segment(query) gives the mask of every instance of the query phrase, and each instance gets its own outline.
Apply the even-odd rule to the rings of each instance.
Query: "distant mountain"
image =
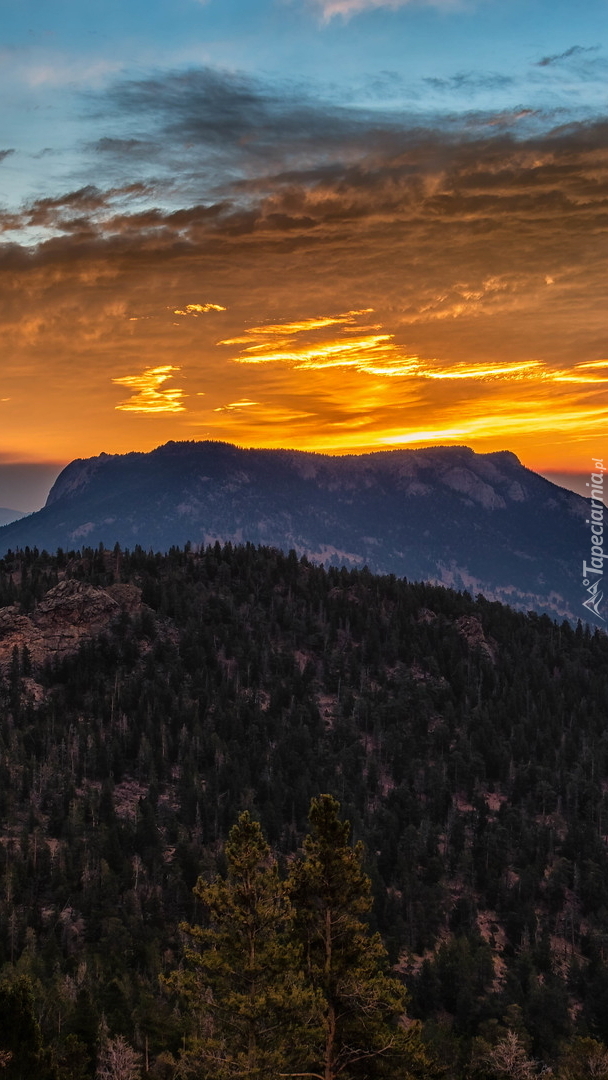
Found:
[[[442,583],[514,605],[569,618],[582,616],[581,565],[589,550],[586,501],[526,469],[510,451],[477,454],[467,447],[437,447],[421,450],[398,450],[342,457],[285,450],[244,450],[228,444],[209,442],[171,442],[147,454],[107,455],[71,462],[58,477],[42,510],[0,529],[0,553],[26,545],[53,550],[98,545],[167,550],[173,545],[252,542],[289,550],[326,564],[341,565]]]
[[[12,509],[0,507],[0,527],[21,519],[27,515],[23,512]]]

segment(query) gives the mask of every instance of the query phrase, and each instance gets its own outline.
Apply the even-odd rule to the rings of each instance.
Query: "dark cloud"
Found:
[[[574,45],[560,54],[549,55],[536,62],[535,66],[544,67],[557,64],[574,56],[591,53],[599,51],[600,46],[583,47],[578,45]]]
[[[126,129],[120,136],[106,137],[96,141],[95,151],[117,167],[141,158],[176,175],[176,167],[182,181],[196,175],[201,183],[222,182],[226,176],[271,171],[281,162],[342,156],[350,151],[356,152],[364,138],[370,150],[404,126],[404,117],[388,110],[384,112],[317,100],[304,85],[288,84],[274,86],[246,76],[232,75],[208,69],[197,69],[144,80],[122,82],[111,89],[103,107],[111,110],[115,122]]]
[[[121,157],[130,157],[134,156],[146,158],[152,157],[158,152],[158,148],[154,143],[134,138],[124,139],[107,137],[103,137],[90,145],[92,149],[101,153],[107,153]]]
[[[94,143],[95,168],[117,184],[126,174],[154,187],[159,207],[222,205],[223,224],[238,221],[238,232],[265,216],[259,205],[263,192],[272,198],[289,183],[303,190],[335,184],[338,199],[343,186],[376,187],[384,173],[401,189],[416,176],[419,182],[455,160],[456,147],[475,146],[482,138],[481,161],[489,155],[485,145],[490,128],[505,135],[516,130],[520,138],[547,127],[549,117],[526,107],[496,113],[470,112],[464,115],[426,116],[394,108],[375,108],[328,102],[314,97],[306,86],[293,84],[272,85],[252,78],[203,68],[140,80],[123,81],[112,88],[104,100],[104,109],[120,132],[105,136]],[[462,73],[448,83],[463,90],[509,84],[510,77]],[[272,220],[292,230],[292,218],[279,208]],[[317,216],[306,211],[294,216],[306,230]],[[395,81],[394,73],[386,73],[387,86]],[[435,80],[436,84],[448,87],[447,81]],[[347,201],[343,212],[350,215]]]
[[[94,185],[88,185],[77,190],[65,193],[56,197],[48,197],[34,201],[28,206],[29,221],[38,225],[48,216],[59,210],[71,210],[75,208],[81,211],[91,211],[96,210],[108,203],[111,196],[110,192],[103,192]]]
[[[523,139],[499,127],[460,137],[449,128],[397,128],[367,143],[363,123],[357,138],[339,147],[332,158],[322,153],[271,171],[228,176],[221,198],[172,208],[130,204],[141,195],[141,186],[78,189],[58,199],[41,200],[27,209],[30,223],[55,224],[62,234],[32,249],[13,244],[0,247],[0,263],[7,307],[18,321],[24,290],[36,289],[37,274],[53,290],[86,288],[83,310],[91,312],[92,281],[96,296],[135,297],[136,311],[165,310],[167,288],[177,289],[174,308],[197,299],[191,283],[204,281],[223,305],[235,293],[261,304],[274,303],[273,297],[318,297],[308,301],[320,310],[341,310],[356,306],[399,312],[414,348],[427,356],[454,349],[461,337],[472,356],[493,339],[495,353],[507,339],[518,356],[540,353],[540,337],[561,355],[596,356],[605,334],[606,229],[608,225],[608,122],[561,126]]]
[[[100,138],[93,146],[96,157],[95,168],[110,168],[112,176],[129,176],[179,185],[179,199],[197,201],[221,199],[232,184],[292,170],[304,174],[307,169],[340,169],[363,158],[391,157],[431,138],[437,145],[472,142],[490,126],[515,131],[522,140],[535,133],[541,135],[555,124],[556,115],[523,106],[506,110],[441,115],[397,106],[378,108],[324,100],[314,96],[306,84],[273,84],[247,76],[203,68],[118,83],[107,92],[102,104],[106,120],[122,130]],[[425,85],[450,92],[468,93],[515,86],[513,76],[494,73],[461,72],[450,79],[426,79]],[[385,72],[374,90],[381,96],[382,88],[399,87],[401,80],[395,72]]]
[[[608,224],[608,121],[546,126],[547,118],[527,109],[414,122],[410,115],[326,104],[288,88],[282,93],[250,80],[203,71],[119,85],[111,93],[115,119],[139,129],[137,138],[124,130],[95,144],[96,161],[108,158],[118,182],[78,188],[58,198],[38,200],[22,210],[21,225],[58,232],[35,249],[15,244],[0,247],[0,267],[17,311],[24,289],[37,273],[46,280],[112,281],[113,297],[137,296],[137,311],[149,304],[166,309],[166,285],[179,286],[174,308],[196,299],[187,283],[200,281],[257,298],[283,296],[290,281],[294,296],[333,294],[332,309],[389,305],[416,332],[415,347],[432,355],[440,342],[452,349],[454,319],[468,326],[467,348],[478,351],[478,320],[489,317],[525,356],[539,331],[531,320],[539,305],[552,313],[544,329],[556,349],[578,349],[581,332],[595,347],[605,333],[602,291],[606,275],[605,231]],[[141,148],[152,148],[154,178],[148,177],[142,164]],[[158,180],[161,163],[176,174]],[[6,216],[0,228],[16,228]]]
[[[15,150],[11,148],[7,149],[0,149],[0,162],[4,160],[7,157],[15,153]]]
[[[355,222],[377,228],[380,222],[391,222],[396,234],[409,223],[468,220],[470,229],[483,226],[491,232],[511,227],[514,220],[538,221],[539,231],[551,226],[558,231],[585,221],[600,229],[608,206],[608,122],[560,126],[544,134],[518,138],[495,119],[485,118],[486,129],[480,138],[481,119],[465,134],[447,129],[367,127],[362,120],[357,132],[349,115],[343,140],[336,138],[331,155],[322,148],[296,162],[283,145],[279,133],[266,126],[266,136],[276,148],[274,172],[266,161],[262,170],[238,169],[224,179],[221,196],[172,209],[158,205],[134,210],[132,200],[153,199],[157,188],[138,181],[105,190],[90,185],[56,198],[41,199],[23,209],[22,224],[71,232],[73,245],[102,244],[123,252],[130,243],[135,250],[142,242],[165,250],[174,243],[191,245],[193,249],[215,239],[256,236],[271,242],[286,233],[292,242],[299,231],[308,245],[311,231],[340,230]],[[337,115],[326,120],[327,126],[337,128]],[[58,251],[54,241],[43,250]]]
[[[515,84],[515,78],[500,73],[468,72],[462,72],[448,78],[428,77],[423,79],[423,83],[435,89],[451,93],[461,91],[487,91],[507,88]]]
[[[151,193],[152,187],[140,182],[136,182],[108,189],[104,191],[94,185],[87,185],[81,188],[58,196],[41,198],[27,203],[19,213],[0,214],[0,231],[16,231],[25,228],[49,228],[61,231],[73,231],[81,227],[94,231],[99,216],[110,211],[115,214],[117,205],[128,203]]]
[[[204,68],[168,74],[151,79],[124,81],[109,91],[108,101],[117,112],[130,117],[154,117],[159,131],[171,132],[171,139],[204,141],[206,145],[233,143],[245,145],[253,134],[263,140],[267,132],[288,134],[291,139],[296,131],[301,135],[311,134],[311,125],[316,132],[319,109],[305,99],[303,88],[284,86],[279,90],[251,77]]]

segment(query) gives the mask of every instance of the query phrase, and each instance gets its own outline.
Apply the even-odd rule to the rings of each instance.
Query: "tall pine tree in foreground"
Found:
[[[311,1077],[317,1080],[352,1080],[382,1076],[407,1080],[412,1077],[431,1078],[435,1073],[422,1048],[416,1026],[405,1027],[406,992],[401,982],[388,974],[387,953],[378,934],[372,934],[364,918],[372,907],[371,882],[362,867],[363,851],[362,844],[350,845],[350,824],[339,819],[339,803],[328,794],[312,800],[310,815],[311,832],[304,841],[304,856],[293,868],[290,878],[290,891],[296,914],[296,932],[303,946],[306,975],[322,1002],[322,1021],[318,1037],[311,1045],[307,1070],[284,1070],[283,1076]]]
[[[178,1075],[216,1080],[243,1078],[250,1080],[270,1080],[294,1062],[303,1061],[319,1009],[314,993],[305,983],[301,963],[301,951],[292,932],[293,912],[285,884],[280,881],[276,864],[257,822],[245,811],[231,831],[225,849],[228,877],[207,883],[200,877],[194,890],[205,911],[207,925],[181,926],[192,942],[186,951],[187,968],[174,974],[168,982],[185,996],[194,1025],[186,1052],[181,1057]]]
[[[182,926],[191,941],[185,953],[186,966],[167,980],[186,1000],[191,1023],[188,1045],[179,1061],[178,1076],[209,1080],[276,1080],[280,1077],[309,1077],[318,1080],[369,1080],[373,1077],[428,1080],[436,1075],[421,1045],[417,1025],[405,1026],[406,993],[401,982],[388,974],[387,954],[378,934],[372,934],[364,918],[372,904],[370,880],[362,868],[362,846],[350,846],[350,824],[340,821],[338,801],[324,794],[310,804],[311,833],[305,840],[303,856],[295,863],[287,882],[282,882],[258,823],[243,812],[231,831],[225,849],[227,877],[207,884],[200,878],[194,890],[205,910],[205,925]]]

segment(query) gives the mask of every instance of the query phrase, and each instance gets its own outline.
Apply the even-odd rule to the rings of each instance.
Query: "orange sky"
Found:
[[[313,154],[288,172],[280,165],[225,187],[216,203],[197,204],[185,197],[182,209],[135,209],[124,189],[79,188],[62,198],[31,203],[18,225],[46,230],[38,247],[8,243],[0,252],[0,325],[3,343],[0,462],[62,462],[99,453],[150,449],[169,439],[223,439],[243,445],[351,452],[434,443],[468,445],[479,451],[510,449],[533,469],[585,472],[592,455],[602,456],[608,427],[605,215],[608,163],[604,125],[573,125],[523,137],[485,130],[457,138],[434,131],[366,133],[364,122],[331,168]]]

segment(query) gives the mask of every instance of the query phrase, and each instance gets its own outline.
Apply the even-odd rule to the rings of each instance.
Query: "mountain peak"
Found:
[[[287,449],[242,449],[227,442],[168,442],[149,453],[107,454],[71,462],[59,476],[42,511],[0,529],[0,552],[19,546],[73,549],[83,546],[136,546],[163,551],[188,542],[200,547],[216,541],[272,545],[326,564],[341,565],[437,582],[521,607],[574,618],[581,614],[579,569],[589,541],[585,529],[586,501],[526,469],[512,452],[505,450],[480,454],[465,446],[403,448],[342,456]]]

